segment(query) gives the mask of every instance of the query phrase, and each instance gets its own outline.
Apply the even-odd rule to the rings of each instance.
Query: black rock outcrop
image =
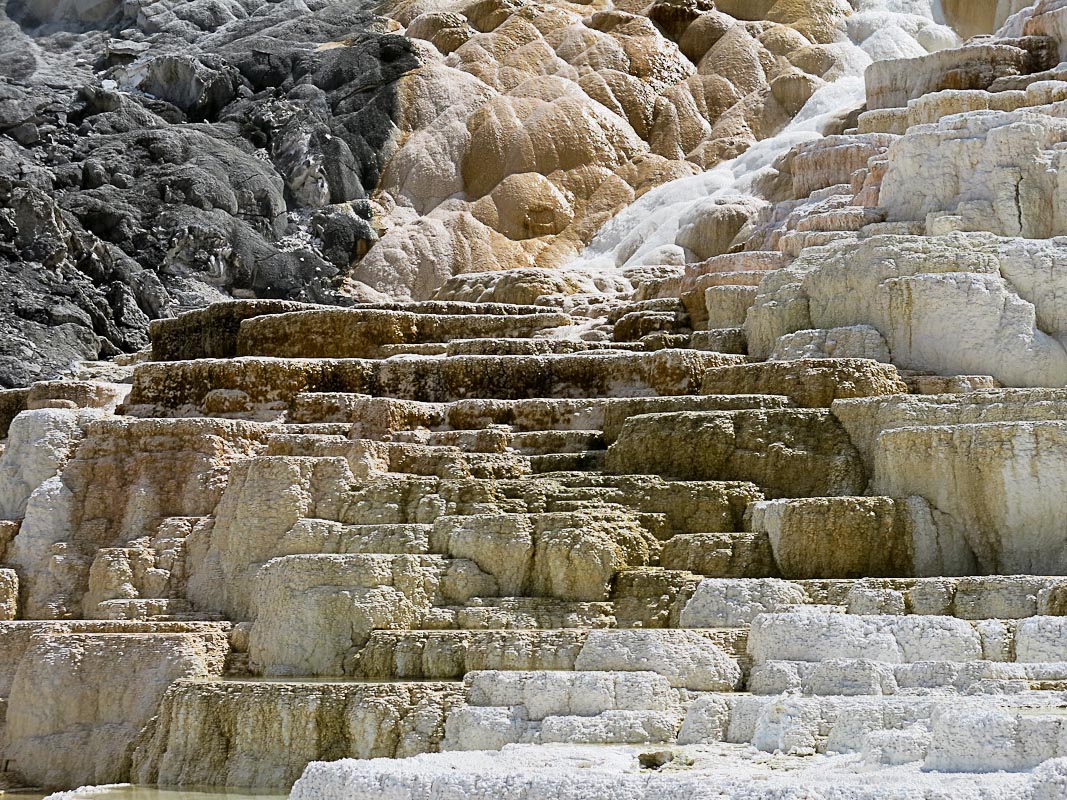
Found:
[[[386,146],[395,129],[395,80],[421,64],[411,40],[390,32],[394,25],[357,2],[233,0],[144,0],[134,1],[10,0],[0,4],[0,387],[17,387],[61,373],[74,361],[108,357],[146,347],[148,322],[229,297],[278,298],[320,303],[349,303],[374,297],[344,295],[335,286],[342,271],[374,242],[373,207],[367,198],[377,184]]]

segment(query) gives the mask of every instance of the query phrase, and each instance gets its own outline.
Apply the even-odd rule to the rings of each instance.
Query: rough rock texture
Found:
[[[1062,303],[1067,10],[1062,0],[785,0],[574,4],[560,0],[395,0],[369,10],[346,2],[8,0],[0,24],[0,247],[0,327],[15,319],[0,352],[0,708],[5,714],[0,787],[30,781],[65,787],[101,781],[289,789],[299,798],[725,798],[1047,800],[1064,796],[1067,570],[1063,539],[1067,316]]]
[[[447,684],[346,684],[226,682],[196,683],[177,681],[162,699],[159,717],[150,725],[132,753],[131,779],[139,783],[175,785],[230,786],[275,790],[288,787],[297,779],[308,761],[321,759],[398,757],[435,750],[443,734],[444,715],[462,699],[459,686]]]
[[[0,386],[12,387],[55,376],[73,362],[142,349],[149,322],[229,297],[350,304],[368,300],[427,298],[456,275],[522,267],[552,269],[572,260],[614,214],[659,184],[713,167],[783,130],[817,89],[855,66],[849,52],[831,44],[844,36],[848,6],[802,2],[754,16],[744,8],[588,7],[577,4],[388,3],[372,11],[345,1],[296,6],[240,0],[220,4],[13,2],[2,11],[5,85],[0,92],[0,201],[4,268]],[[744,199],[703,209],[687,223],[686,247],[703,258],[723,252],[759,203]],[[549,271],[539,287],[511,288],[509,297],[572,294],[576,286],[627,287],[625,280],[558,279]],[[953,36],[948,29],[926,19],[930,47]]]
[[[10,689],[13,700],[7,709],[5,756],[15,760],[26,779],[40,786],[61,787],[80,781],[114,783],[129,775],[129,748],[144,725],[154,716],[164,692],[175,679],[218,675],[222,671],[226,645],[224,637],[181,634],[69,634],[35,637],[21,662]],[[58,751],[67,754],[62,758],[53,757]],[[116,672],[125,678],[116,682]]]

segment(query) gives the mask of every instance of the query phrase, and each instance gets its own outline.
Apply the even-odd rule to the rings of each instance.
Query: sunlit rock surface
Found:
[[[1053,800],[1067,794],[1067,561],[1061,500],[1067,487],[1067,310],[1061,307],[1066,197],[1058,179],[1067,133],[1067,7],[1057,0],[601,3],[397,0],[367,10],[344,2],[94,3],[8,0],[0,50],[0,257],[5,265],[0,359],[0,696],[4,712],[0,783],[62,790],[108,782],[291,791],[295,800],[736,798]]]

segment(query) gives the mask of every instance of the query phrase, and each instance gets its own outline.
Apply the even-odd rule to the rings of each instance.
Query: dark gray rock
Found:
[[[230,0],[0,0],[0,388],[17,387],[62,373],[75,362],[146,348],[149,322],[233,297],[352,304],[334,285],[376,239],[368,197],[376,188],[397,114],[395,81],[421,64],[410,40],[394,34],[360,2]]]

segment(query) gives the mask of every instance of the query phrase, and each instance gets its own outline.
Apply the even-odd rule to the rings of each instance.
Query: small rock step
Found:
[[[844,429],[830,411],[817,409],[786,409],[650,414],[628,418],[608,452],[605,468],[611,474],[652,474],[684,480],[748,480],[760,487],[771,497],[804,497],[860,494],[866,487],[865,467]]]
[[[378,361],[355,359],[301,359],[247,358],[142,364],[134,372],[134,384],[127,405],[128,412],[157,415],[204,413],[210,406],[211,393],[224,392],[249,415],[284,411],[298,394],[318,391],[358,393],[424,402],[445,402],[468,398],[499,399],[660,396],[696,394],[706,369],[744,361],[740,356],[689,350],[661,350],[648,353],[602,352],[536,356],[460,356],[444,359],[414,356]]]
[[[444,315],[365,309],[320,308],[287,313],[261,316],[241,321],[236,355],[290,358],[378,358],[389,354],[382,351],[383,345],[402,346],[446,343],[453,339],[492,338],[527,338],[551,329],[572,325],[575,319],[560,312],[540,310],[536,313],[509,315]]]
[[[844,359],[828,358],[763,362],[714,368],[705,372],[702,388],[703,394],[722,395],[734,394],[751,395],[767,394],[788,396],[801,408],[829,408],[835,400],[852,398],[901,394],[907,393],[908,389],[894,366],[864,359]]]
[[[775,577],[780,574],[771,547],[770,540],[763,532],[751,533],[701,533],[677,534],[665,542],[659,562],[665,569],[686,571],[701,575],[722,578],[754,578]]]
[[[322,393],[299,393],[293,399],[288,416],[290,423],[314,425],[354,424],[353,434],[366,438],[389,438],[405,442],[404,432],[422,429],[437,432],[486,429],[492,426],[506,426],[513,432],[560,430],[604,430],[607,436],[614,437],[627,417],[643,413],[690,410],[727,410],[749,408],[790,408],[793,402],[782,396],[749,395],[648,397],[626,398],[554,398],[515,400],[484,399],[455,401],[448,403],[427,403],[351,393],[326,392]],[[452,444],[445,439],[430,440],[426,443]]]
[[[651,671],[666,676],[674,686],[706,691],[727,689],[739,683],[742,671],[731,660],[745,659],[746,631],[735,629],[713,631],[645,630],[593,629],[375,631],[356,661],[356,674],[364,678],[421,679],[459,679],[471,671],[488,670],[505,671],[580,670]]]
[[[604,464],[606,454],[604,450],[536,455],[530,457],[530,469],[535,474],[540,474],[560,472],[593,472],[601,470]]]
[[[449,609],[453,614],[453,623],[456,628],[464,630],[564,628],[597,628],[614,627],[615,623],[613,605],[609,602],[593,602],[585,603],[565,602],[544,598],[506,597],[472,598],[464,606]]]
[[[542,337],[544,338],[503,338],[455,339],[448,342],[444,350],[449,356],[472,355],[507,356],[561,354],[610,350],[642,350],[642,346],[635,342],[594,342],[571,339]]]

